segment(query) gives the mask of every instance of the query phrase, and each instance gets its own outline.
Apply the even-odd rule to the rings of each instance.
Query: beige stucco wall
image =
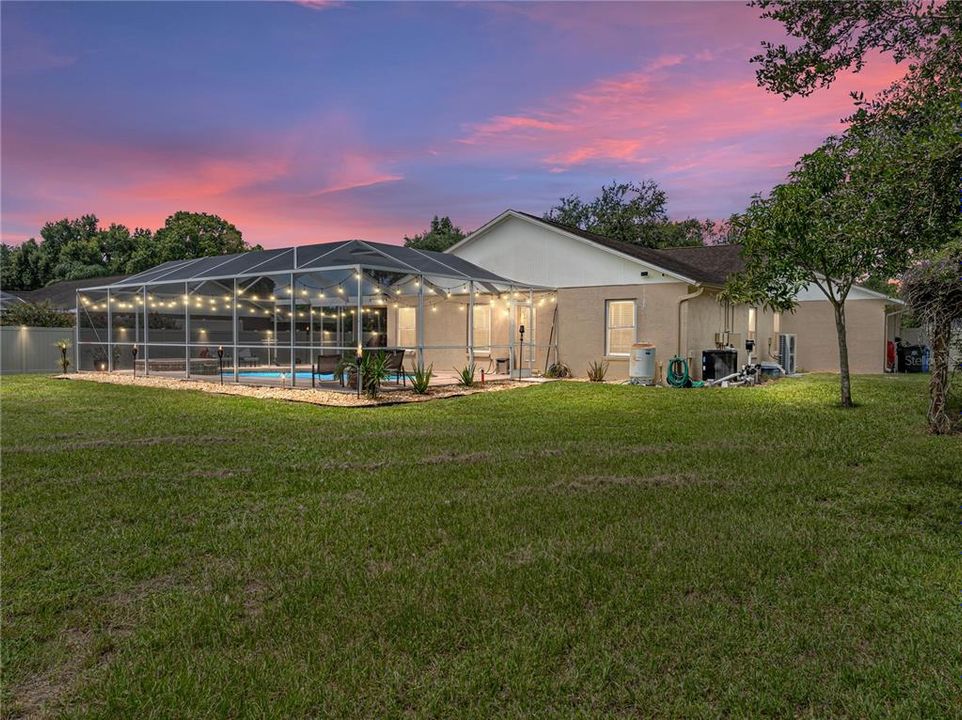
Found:
[[[606,300],[635,299],[638,311],[636,340],[654,342],[661,367],[677,352],[678,300],[693,289],[682,283],[653,285],[630,285],[582,288],[565,288],[558,291],[559,328],[559,350],[561,359],[569,365],[576,376],[584,376],[587,363],[604,358],[605,340],[605,304]],[[797,368],[801,371],[838,371],[837,343],[831,306],[827,301],[807,301],[800,303],[795,312],[780,314],[780,332],[798,334]],[[885,300],[850,300],[846,307],[851,370],[855,373],[877,373],[883,371],[885,340]],[[715,335],[726,330],[724,304],[719,302],[714,291],[706,290],[702,295],[686,302],[682,311],[682,355],[691,359],[692,377],[701,379],[701,351],[715,347]],[[775,313],[757,307],[754,361],[771,361],[777,351],[777,334],[775,330]],[[737,349],[739,366],[748,360],[744,342],[749,336],[749,306],[736,305],[729,326],[731,344]],[[626,379],[628,371],[628,358],[609,357],[609,379]]]
[[[794,313],[785,313],[782,317],[782,332],[797,334],[797,366],[799,371],[838,371],[838,348],[833,309],[828,301],[810,301],[799,303]],[[845,306],[850,369],[854,373],[879,373],[884,371],[886,301],[879,299],[849,300]]]
[[[558,332],[560,357],[571,369],[575,376],[584,377],[589,362],[606,359],[610,362],[608,379],[626,379],[628,375],[628,357],[605,357],[606,300],[634,300],[636,304],[636,341],[653,342],[656,346],[656,358],[663,362],[674,355],[677,342],[677,300],[687,294],[688,288],[685,283],[671,283],[571,288],[563,288],[558,291]]]

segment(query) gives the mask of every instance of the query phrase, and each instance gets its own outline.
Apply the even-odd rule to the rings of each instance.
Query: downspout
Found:
[[[685,303],[702,295],[705,289],[704,286],[697,286],[696,290],[678,299],[678,319],[677,342],[676,355],[682,358],[682,311]]]

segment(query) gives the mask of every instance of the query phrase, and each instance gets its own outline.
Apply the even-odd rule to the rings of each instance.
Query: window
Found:
[[[397,346],[404,348],[412,348],[417,346],[416,318],[417,310],[415,307],[400,307],[397,311]]]
[[[490,351],[491,339],[491,309],[490,305],[475,305],[473,309],[473,346],[476,351]]]
[[[781,313],[777,312],[773,314],[773,334],[776,335],[780,334],[780,327]]]
[[[628,355],[632,345],[635,341],[635,321],[636,317],[635,302],[631,300],[613,300],[606,303],[607,326],[606,341],[606,355]]]
[[[751,306],[748,310],[748,339],[755,339],[757,330],[757,309]]]

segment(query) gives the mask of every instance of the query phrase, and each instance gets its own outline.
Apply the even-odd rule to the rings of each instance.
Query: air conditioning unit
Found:
[[[794,375],[796,371],[797,345],[797,336],[794,334],[780,334],[778,337],[778,357],[779,363],[787,375]]]

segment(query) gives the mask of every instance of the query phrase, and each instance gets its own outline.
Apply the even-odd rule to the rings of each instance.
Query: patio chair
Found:
[[[387,369],[394,375],[395,383],[399,382],[406,385],[406,376],[404,368],[404,359],[406,351],[403,349],[389,351],[387,354]]]
[[[341,359],[340,355],[318,355],[316,364],[313,369],[314,376],[325,374],[331,374],[334,380],[340,379],[342,387],[344,383],[342,373],[339,379],[338,367],[341,363]]]

